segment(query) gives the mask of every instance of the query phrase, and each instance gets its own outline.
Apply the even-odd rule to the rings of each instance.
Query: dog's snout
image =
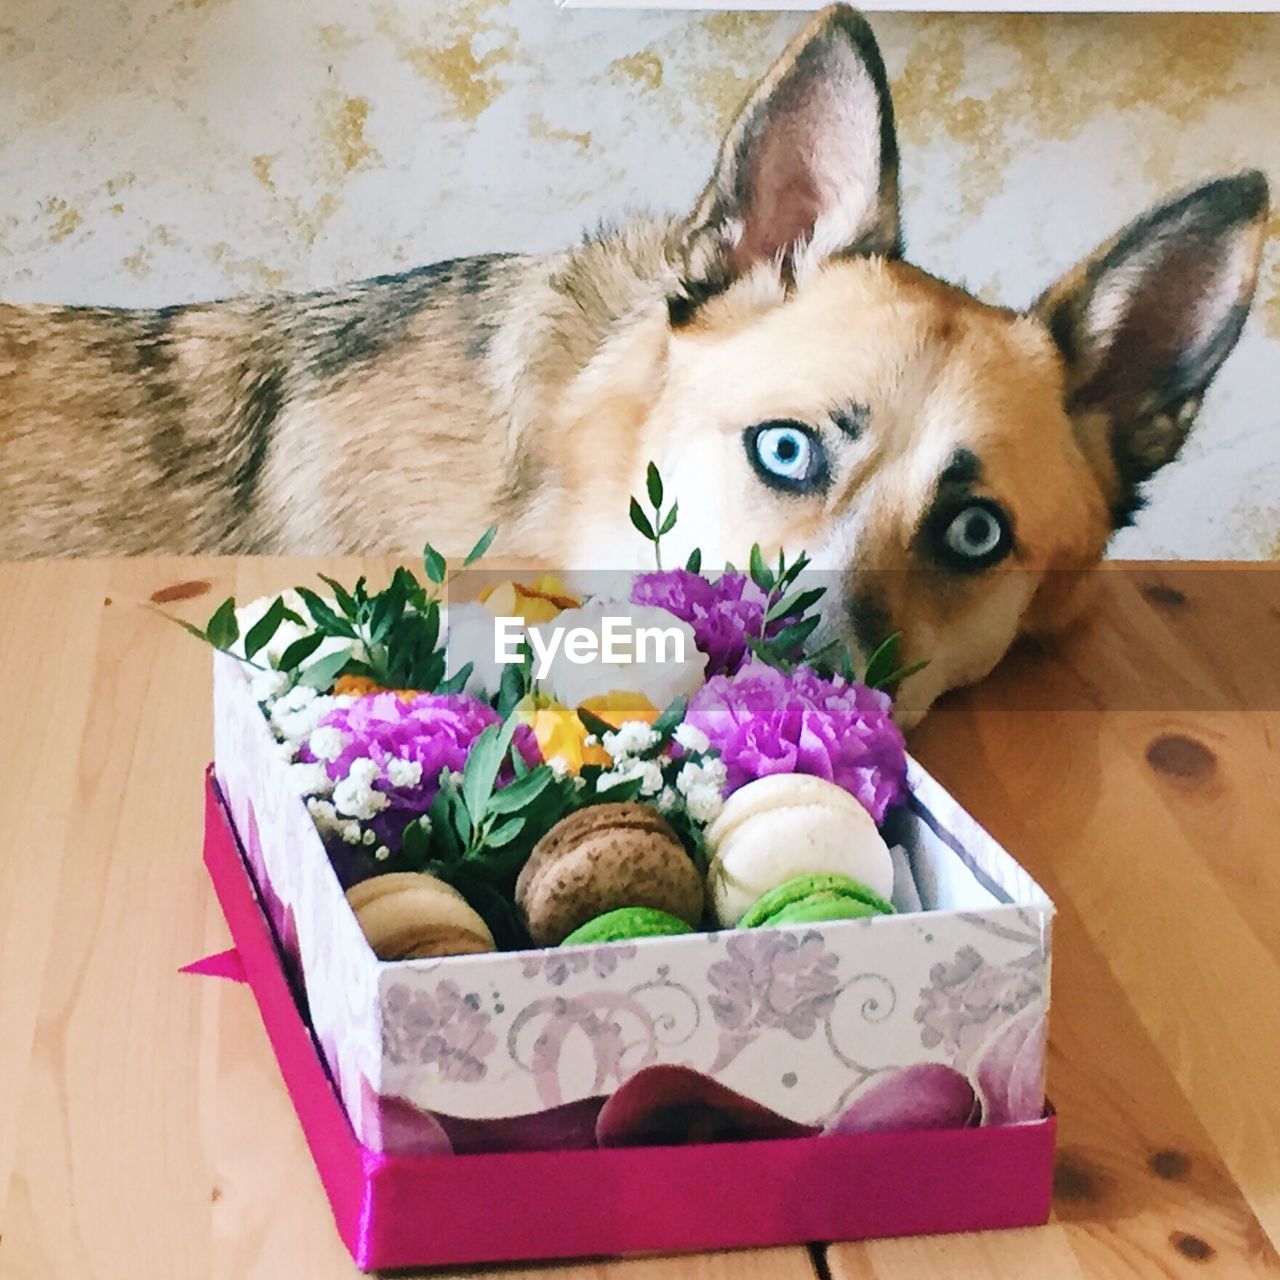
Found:
[[[869,656],[886,639],[893,633],[892,617],[884,595],[872,585],[862,580],[853,580],[848,583],[845,594],[845,619],[848,632],[856,647],[864,657]]]

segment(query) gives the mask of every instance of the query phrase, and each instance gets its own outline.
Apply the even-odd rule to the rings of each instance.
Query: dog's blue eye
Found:
[[[1012,544],[1012,537],[1008,518],[997,504],[985,499],[968,503],[956,511],[941,526],[940,550],[945,558],[961,568],[985,568],[995,563],[1007,554]]]
[[[819,438],[810,428],[795,422],[769,422],[751,428],[746,434],[745,443],[748,456],[760,478],[771,487],[790,492],[806,492],[823,487],[827,478],[827,460]]]

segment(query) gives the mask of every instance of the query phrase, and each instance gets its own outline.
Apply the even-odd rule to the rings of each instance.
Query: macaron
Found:
[[[347,898],[373,951],[383,960],[437,957],[495,951],[495,941],[486,923],[457,890],[440,879],[424,873],[400,872],[380,875],[357,883],[347,891]]]
[[[553,946],[596,917],[619,908],[646,907],[673,915],[693,927],[700,921],[705,893],[700,875],[674,830],[653,808],[630,802],[590,805],[563,818],[538,841],[517,880],[515,898],[535,945]]]
[[[667,912],[645,907],[623,907],[602,914],[580,926],[563,939],[560,946],[596,944],[652,937],[676,936],[693,932],[691,926],[685,921]]]
[[[761,896],[798,876],[821,873],[841,875],[863,884],[883,900],[892,896],[893,866],[889,850],[869,813],[857,799],[835,784],[813,775],[779,774],[756,779],[734,792],[706,833],[707,846],[712,856],[707,879],[708,897],[719,923],[734,926]]]
[[[892,904],[858,881],[842,875],[823,873],[796,877],[767,892],[751,906],[738,923],[738,928],[749,928],[836,921],[895,913]]]

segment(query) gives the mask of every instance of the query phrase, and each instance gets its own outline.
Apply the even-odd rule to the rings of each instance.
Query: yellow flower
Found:
[[[480,598],[496,617],[519,617],[526,626],[536,625],[550,621],[565,609],[578,607],[581,602],[567,591],[563,583],[553,575],[543,575],[531,585],[506,580],[480,593]]]
[[[531,726],[543,760],[549,762],[556,758],[560,759],[570,774],[577,775],[584,765],[598,765],[606,767],[611,763],[610,757],[598,743],[588,746],[585,740],[590,734],[575,711],[558,703],[549,703],[531,696],[524,699],[517,711],[520,719]]]
[[[643,693],[614,690],[607,694],[586,699],[581,707],[616,730],[625,722],[638,721],[652,725],[661,712]]]
[[[394,692],[403,703],[411,703],[418,695],[418,691],[407,689],[390,690],[378,684],[369,677],[356,675],[343,675],[333,685],[333,695],[338,696],[346,695],[358,697],[381,692]]]

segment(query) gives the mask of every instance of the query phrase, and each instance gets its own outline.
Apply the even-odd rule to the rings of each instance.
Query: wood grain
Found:
[[[1280,573],[1120,565],[1100,575],[1100,598],[1088,624],[1054,643],[1023,647],[983,686],[946,700],[916,735],[912,747],[1057,900],[1050,1084],[1062,1123],[1054,1220],[1041,1230],[708,1256],[509,1268],[465,1274],[574,1280],[809,1280],[827,1270],[834,1280],[1280,1275],[1280,841]],[[6,788],[0,912],[0,1278],[353,1277],[247,991],[178,975],[180,965],[227,942],[199,861],[201,770],[210,753],[208,654],[158,611],[201,621],[233,589],[241,599],[309,580],[314,570],[385,577],[388,562],[196,559],[0,566],[0,653],[8,679],[9,731],[0,741]]]

